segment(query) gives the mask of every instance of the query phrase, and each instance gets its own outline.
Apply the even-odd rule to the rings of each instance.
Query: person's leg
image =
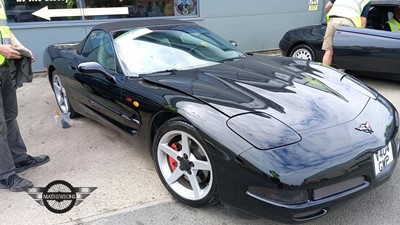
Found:
[[[326,30],[322,47],[322,50],[326,50],[325,51],[322,62],[325,65],[331,66],[333,59],[333,38],[336,31],[336,29],[340,20],[339,18],[332,18],[329,22],[327,26]]]
[[[27,150],[24,142],[21,136],[19,127],[17,122],[18,110],[16,90],[12,85],[10,78],[10,76],[3,76],[2,88],[4,115],[7,127],[7,139],[9,148],[13,158],[14,163],[16,164],[23,161],[27,159],[28,155],[27,154]]]
[[[329,50],[325,50],[325,51],[322,62],[324,65],[328,65],[328,66],[332,64],[333,58],[333,50],[331,49]]]
[[[16,90],[13,86],[9,76],[3,76],[2,92],[3,96],[4,117],[6,122],[8,135],[7,134],[7,138],[9,149],[12,155],[13,161],[15,165],[15,172],[18,173],[35,166],[38,166],[46,163],[49,161],[49,157],[46,155],[42,155],[35,157],[28,155],[26,147],[21,135],[19,127],[17,122],[18,110]]]
[[[2,71],[0,71],[0,189],[8,189],[12,191],[23,191],[24,189],[33,187],[33,184],[31,182],[20,177],[15,174],[15,169],[16,169],[14,161],[13,154],[9,146],[8,123],[7,119],[9,114],[8,109],[8,103],[4,100],[8,99],[6,95],[9,94],[6,85],[8,85],[6,80],[6,84],[4,78],[5,77],[8,77],[8,73],[6,76],[3,75]]]
[[[15,169],[14,160],[8,144],[8,134],[5,116],[4,117],[5,111],[3,97],[4,83],[2,77],[3,77],[0,73],[0,180],[1,180],[8,178],[11,174],[13,174]]]

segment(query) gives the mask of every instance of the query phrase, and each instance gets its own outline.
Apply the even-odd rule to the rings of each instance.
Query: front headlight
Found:
[[[301,136],[285,124],[271,116],[264,113],[248,113],[246,114],[242,114],[231,118],[227,122],[228,127],[238,135],[258,149],[265,150],[293,144],[301,140]]]
[[[361,81],[350,75],[346,75],[342,77],[341,82],[349,86],[355,90],[356,90],[373,99],[377,99],[378,95],[376,91],[373,90]]]

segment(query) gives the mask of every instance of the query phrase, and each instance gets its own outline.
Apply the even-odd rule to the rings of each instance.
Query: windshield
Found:
[[[127,76],[137,76],[140,74],[145,74],[175,70],[184,70],[197,68],[214,65],[224,61],[233,60],[238,58],[245,57],[245,53],[240,50],[231,43],[219,37],[208,30],[197,26],[180,25],[170,29],[158,30],[151,30],[147,28],[141,28],[128,31],[115,38],[115,45],[117,54],[124,71]]]

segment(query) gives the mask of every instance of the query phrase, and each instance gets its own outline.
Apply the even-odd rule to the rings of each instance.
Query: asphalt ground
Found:
[[[59,224],[199,224],[280,224],[266,219],[245,219],[225,213],[222,205],[218,205],[208,208],[192,208],[179,203],[173,200],[160,181],[155,171],[153,162],[146,150],[140,149],[140,146],[132,146],[117,133],[104,127],[88,118],[80,117],[71,121],[71,128],[63,129],[60,122],[55,120],[56,113],[58,109],[51,89],[46,77],[40,76],[18,90],[19,106],[19,115],[18,119],[23,137],[31,155],[46,154],[50,156],[50,162],[42,166],[23,171],[20,175],[32,181],[35,187],[44,187],[54,180],[64,180],[76,187],[98,187],[82,203],[63,214],[54,214],[39,204],[25,192],[15,193],[0,189],[0,224],[31,224],[36,225]],[[323,217],[307,224],[361,224],[365,225],[386,224],[400,224],[400,196],[400,174],[398,166],[391,179],[381,186]],[[360,78],[376,89],[400,109],[400,82],[387,81],[365,78]]]

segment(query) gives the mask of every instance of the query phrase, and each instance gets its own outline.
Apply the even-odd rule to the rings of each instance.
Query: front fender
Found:
[[[231,130],[227,125],[228,117],[215,109],[203,103],[194,101],[181,101],[176,103],[176,106],[178,114],[185,118],[194,126],[204,139],[205,142],[213,146],[214,152],[210,152],[211,154],[215,154],[225,157],[234,158],[234,157],[251,148],[252,146]]]

